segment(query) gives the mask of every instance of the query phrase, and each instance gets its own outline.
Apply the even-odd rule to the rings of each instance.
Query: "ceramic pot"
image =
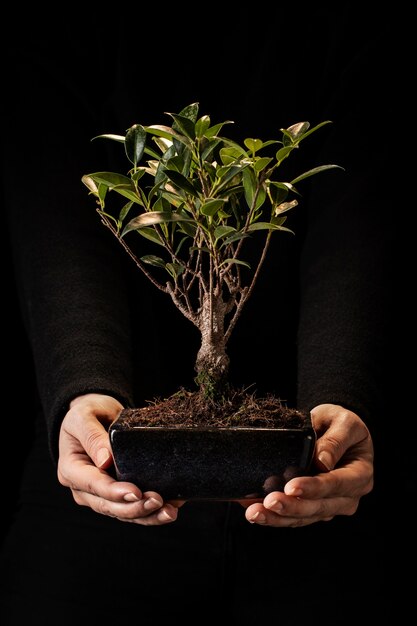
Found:
[[[136,483],[142,491],[157,491],[165,500],[176,499],[225,500],[263,498],[272,491],[282,491],[286,482],[294,477],[309,474],[316,438],[312,425],[294,428],[248,428],[152,427],[132,425],[128,419],[124,419],[123,412],[110,427],[109,432],[117,479]]]

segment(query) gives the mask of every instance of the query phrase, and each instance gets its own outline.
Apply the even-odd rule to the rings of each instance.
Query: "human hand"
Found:
[[[89,507],[98,513],[124,521],[144,525],[160,525],[175,521],[177,517],[179,504],[165,503],[158,493],[149,491],[143,493],[135,484],[115,480],[105,471],[113,465],[109,436],[106,429],[124,407],[111,396],[99,394],[86,394],[73,400],[61,426],[59,441],[58,480],[62,485],[70,488],[75,502],[80,505]]]
[[[313,476],[305,476],[293,478],[285,485],[284,492],[273,492],[267,495],[262,503],[248,503],[245,515],[248,522],[279,527],[296,527],[309,525],[321,521],[329,521],[338,515],[353,515],[357,510],[361,497],[372,491],[374,471],[373,462],[374,454],[373,443],[368,429],[362,420],[354,413],[338,405],[323,404],[314,408],[311,413],[312,422],[318,436],[313,461],[319,472]],[[240,503],[245,506],[244,501]]]

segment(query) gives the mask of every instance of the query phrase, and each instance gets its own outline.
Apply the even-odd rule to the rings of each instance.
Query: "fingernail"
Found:
[[[259,511],[249,518],[249,522],[252,523],[265,524],[266,522],[266,516],[262,513]]]
[[[123,498],[126,502],[135,502],[140,500],[140,499],[135,493],[131,492],[126,494],[125,494]]]
[[[331,471],[332,467],[332,460],[330,455],[327,451],[323,451],[319,453],[318,457],[318,461],[320,462],[324,469],[328,470],[326,471]]]
[[[106,448],[102,448],[98,450],[97,455],[97,466],[100,468],[107,463],[111,456],[109,452]]]
[[[155,510],[161,507],[161,503],[156,499],[152,497],[145,501],[143,506],[146,511]]]
[[[170,515],[166,510],[163,510],[158,513],[157,518],[160,521],[169,521],[167,520],[173,521],[175,518]]]
[[[270,504],[269,502],[267,508],[274,511],[274,512],[278,512],[282,511],[284,507],[281,501],[277,500],[273,500]]]
[[[296,497],[299,497],[303,495],[303,491],[301,488],[295,487],[286,487],[285,492],[288,495]]]

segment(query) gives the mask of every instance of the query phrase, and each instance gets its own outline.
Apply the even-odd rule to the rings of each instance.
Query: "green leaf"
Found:
[[[161,155],[154,150],[148,146],[145,146],[144,153],[145,151],[145,154],[149,155],[153,158],[159,160],[161,157]],[[152,140],[154,140],[154,137],[152,137]]]
[[[176,187],[188,194],[194,197],[198,197],[198,193],[189,179],[179,172],[172,170],[166,170],[165,173],[170,180],[174,183]]]
[[[166,263],[165,268],[175,280],[184,272],[185,268],[185,266],[177,263]]]
[[[218,240],[223,238],[232,233],[236,232],[236,230],[234,227],[221,225],[216,228],[214,232],[215,239]]]
[[[283,202],[278,205],[275,206],[274,211],[274,215],[277,216],[283,213],[288,211],[298,205],[298,201],[295,199],[289,202]]]
[[[262,140],[258,139],[246,138],[244,141],[244,145],[254,154],[258,151],[263,147],[263,143]]]
[[[277,205],[286,200],[289,194],[289,190],[284,184],[280,183],[276,183],[272,181],[267,181],[267,187],[269,196],[272,204]]]
[[[263,158],[259,158],[254,162],[253,166],[255,171],[259,173],[263,170],[270,164],[273,159],[268,157],[261,157]]]
[[[218,191],[223,188],[238,175],[244,170],[243,166],[238,166],[225,166],[218,169],[217,174],[220,179],[220,183],[218,187]]]
[[[135,231],[136,232],[143,237],[157,244],[162,246],[164,245],[163,243],[154,229],[155,228],[149,227],[145,227]]]
[[[281,143],[283,143],[277,140],[268,140],[265,142],[263,142],[263,148],[267,147],[274,144]]]
[[[199,109],[199,102],[195,102],[188,105],[182,109],[179,113],[179,115],[190,120],[195,124],[198,115]]]
[[[83,183],[89,190],[89,191],[95,195],[98,195],[98,187],[95,180],[90,176],[92,175],[83,175],[81,179]]]
[[[238,154],[239,154],[243,157],[250,158],[248,152],[238,143],[234,141],[224,137],[221,137],[222,142],[227,146],[231,148],[234,148]]]
[[[204,149],[201,155],[201,158],[203,162],[207,161],[208,158],[221,142],[221,140],[216,138],[217,139],[210,139]],[[207,168],[206,162],[205,164],[204,162],[204,166]]]
[[[182,196],[171,191],[168,191],[164,190],[162,194],[162,195],[170,204],[171,205],[177,208],[184,205],[184,200]]]
[[[257,180],[256,176],[251,168],[244,169],[242,174],[243,182],[245,197],[246,202],[249,207],[252,207],[252,205],[256,190],[257,186]]]
[[[219,267],[221,267],[226,264],[236,264],[244,266],[250,269],[252,269],[251,268],[250,264],[244,261],[238,259],[232,258],[227,258],[229,259],[225,259],[221,264],[220,262]]]
[[[142,256],[140,260],[145,263],[157,267],[165,268],[166,263],[163,259],[157,256],[153,255],[144,255],[146,256]]]
[[[195,138],[195,126],[193,121],[186,117],[176,114],[168,113],[175,121],[172,127],[174,130],[178,131],[189,138],[189,139],[194,140]]]
[[[289,190],[296,194],[300,195],[296,188],[290,183],[286,182],[282,182],[267,180],[266,183],[270,189],[271,195],[274,188],[276,192],[276,196],[273,197],[277,201],[280,196],[282,200],[287,197]]]
[[[309,136],[323,126],[332,123],[332,121],[330,120],[326,120],[309,129],[306,133],[305,131],[299,141],[303,140],[307,137]]]
[[[140,229],[144,227],[165,223],[180,221],[187,221],[190,219],[182,215],[175,213],[160,211],[150,211],[142,214],[131,220],[122,231],[122,237],[130,231]]]
[[[98,191],[100,198],[104,199],[105,194],[102,185],[114,191],[140,205],[144,207],[142,200],[138,195],[131,179],[123,175],[111,172],[97,172],[92,174],[87,175],[87,181],[90,185],[89,179],[93,180],[96,183],[98,183]]]
[[[209,199],[202,205],[200,209],[200,213],[207,216],[214,216],[218,211],[222,207],[226,201],[222,199]]]
[[[167,160],[165,162],[166,169],[169,169],[175,171],[182,172],[182,171],[184,167],[184,160],[182,156],[178,155],[173,156]]]
[[[208,115],[204,115],[196,122],[195,129],[196,137],[200,139],[201,138],[203,137],[207,129],[209,128],[210,124],[210,118]]]
[[[224,125],[229,124],[233,124],[234,122],[230,120],[228,120],[221,123],[219,123],[211,127],[206,130],[205,135],[208,138],[216,136],[223,127]]]
[[[112,215],[105,212],[106,211],[98,210],[98,213],[103,216],[104,216],[112,221],[117,225],[117,219],[113,216]]]
[[[90,178],[97,183],[102,183],[106,185],[111,189],[118,185],[127,185],[131,186],[131,179],[124,175],[118,173],[112,172],[96,172],[86,175]]]
[[[255,208],[256,210],[260,208],[264,203],[266,198],[266,190],[264,186],[261,186],[258,191],[257,198],[256,196]]]
[[[172,141],[163,137],[157,136],[155,136],[151,138],[156,144],[160,150],[162,154],[162,155],[166,156],[166,154],[165,154],[168,150],[172,148]],[[158,159],[160,158],[158,155]]]
[[[221,208],[218,212],[218,217],[221,219],[226,219],[226,220],[230,218],[231,217],[231,213],[227,212],[222,209]]]
[[[281,226],[286,222],[287,218],[287,216],[275,216],[271,218],[271,223],[275,225]]]
[[[344,171],[344,168],[338,165],[332,164],[328,164],[326,165],[322,165],[309,170],[298,176],[291,181],[292,186],[300,181],[317,174],[331,169],[340,169]]]
[[[167,199],[162,196],[160,196],[155,202],[153,206],[153,210],[159,212],[166,211],[164,212],[169,212],[171,208],[171,206]]]
[[[171,127],[163,125],[151,125],[145,127],[146,132],[150,134],[174,140],[175,139],[189,147],[191,146],[190,140],[183,135],[176,133]]]
[[[219,151],[219,155],[223,164],[225,165],[229,165],[239,160],[242,155],[242,151],[237,149],[235,146],[229,146],[223,148]]]
[[[127,216],[130,210],[133,205],[133,203],[134,202],[130,201],[124,205],[121,210],[119,216],[119,220],[120,224],[122,223]]]
[[[304,121],[306,122],[300,122],[292,125],[286,129],[281,129],[285,136],[289,137],[293,142],[302,136],[308,130],[310,126],[310,122]]]
[[[109,189],[107,186],[101,183],[98,186],[98,195],[101,202],[104,203],[107,193]]]
[[[246,232],[238,231],[240,232],[236,232],[229,237],[226,238],[222,243],[220,247],[221,248],[227,247],[229,245],[244,238],[251,236]]]
[[[260,230],[284,230],[289,232],[293,232],[288,229],[278,225],[271,222],[255,222],[249,226],[247,230],[250,232]]]
[[[276,156],[277,161],[280,162],[287,158],[288,156],[294,148],[294,146],[290,145],[292,146],[285,146],[279,150],[277,151]]]
[[[179,230],[183,232],[189,237],[194,238],[198,229],[197,224],[195,221],[190,219],[189,221],[185,221],[179,222]]]
[[[147,168],[145,167],[138,167],[131,175],[131,180],[135,182],[138,182],[147,171]]]
[[[125,140],[125,149],[126,155],[130,162],[136,167],[143,155],[146,141],[146,132],[143,126],[139,124],[136,124],[129,128],[127,132]]]
[[[126,142],[125,141],[125,136],[113,134],[102,134],[92,138],[91,141],[92,141],[99,138],[103,138],[113,140],[122,143]]]
[[[187,235],[181,238],[175,251],[175,256],[178,257],[181,249],[183,245],[186,241],[189,241],[190,237]],[[179,232],[183,232],[180,226],[178,226],[178,230]]]
[[[128,185],[117,185],[111,189],[116,192],[125,197],[133,202],[142,206],[146,207],[146,204],[144,204],[142,198],[138,196],[136,190],[132,184]]]

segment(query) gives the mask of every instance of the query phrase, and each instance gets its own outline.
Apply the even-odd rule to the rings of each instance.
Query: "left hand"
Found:
[[[314,408],[311,412],[312,422],[318,436],[313,461],[320,472],[312,476],[305,476],[294,478],[285,485],[284,492],[273,492],[267,495],[263,501],[255,503],[240,501],[242,505],[247,507],[245,515],[249,522],[264,525],[279,527],[297,527],[309,525],[321,521],[329,521],[338,515],[352,515],[357,511],[361,497],[369,493],[373,489],[374,469],[374,450],[370,432],[359,416],[339,405],[323,404]]]

